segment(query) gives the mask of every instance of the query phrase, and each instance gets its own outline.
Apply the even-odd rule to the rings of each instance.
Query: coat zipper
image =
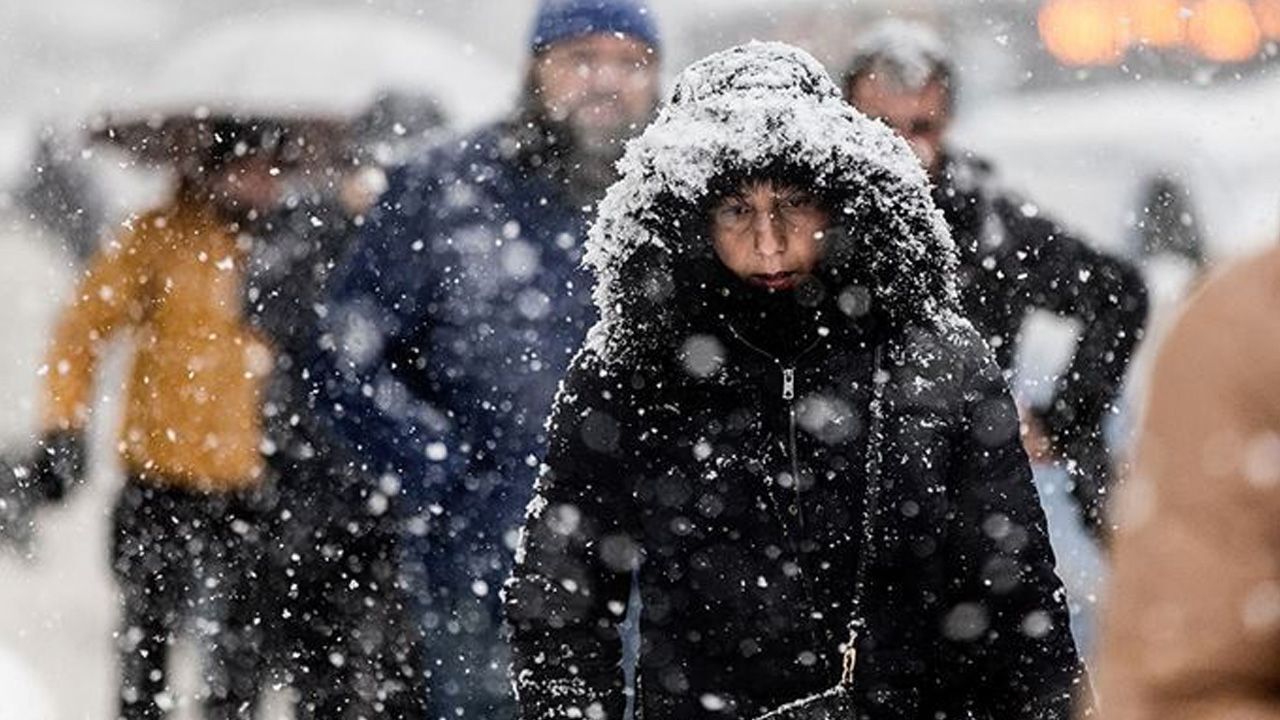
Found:
[[[802,501],[797,435],[797,416],[795,403],[796,387],[796,368],[798,361],[817,347],[821,342],[821,336],[793,357],[788,365],[775,356],[749,341],[731,325],[727,327],[733,335],[748,348],[777,365],[782,374],[782,399],[786,402],[788,410],[788,435],[787,446],[793,485],[794,513],[797,519],[798,530],[793,537],[787,518],[787,509],[779,503],[770,489],[766,487],[766,492],[780,514],[785,535],[791,539],[800,585],[807,607],[810,640],[815,649],[820,646],[816,628],[811,624],[817,604],[804,567],[804,550],[801,542],[805,525]]]
[[[863,548],[857,571],[853,618],[849,626],[850,635],[842,649],[840,686],[852,690],[857,663],[857,644],[866,624],[863,603],[871,554],[874,550],[874,536],[875,517],[879,511],[880,450],[875,446],[882,432],[884,394],[884,382],[880,380],[885,352],[882,347],[877,346],[872,369],[872,398],[869,412],[872,424],[868,438],[867,495],[864,501],[862,531]],[[789,403],[789,450],[798,511],[800,506],[799,471],[795,403],[795,363],[820,343],[820,338],[794,357],[790,366],[783,364],[779,359],[750,342],[730,325],[728,330],[741,342],[750,349],[775,363],[781,369],[783,377],[782,398]],[[816,606],[804,569],[801,549],[797,546],[793,551],[796,557],[800,583],[811,614]],[[810,635],[816,649],[818,641],[815,628],[810,627]],[[784,532],[789,533],[784,513],[782,517]],[[769,498],[776,504],[772,491],[768,491]],[[802,530],[804,516],[798,512]]]
[[[801,500],[800,471],[798,459],[797,424],[797,415],[794,400],[794,368],[784,369],[784,383],[783,398],[789,401],[788,406],[789,423],[788,438],[789,456],[792,474],[796,507],[795,512],[799,526],[802,532],[805,526],[805,520]]]
[[[805,525],[801,499],[800,475],[799,471],[797,417],[795,401],[796,391],[796,371],[798,361],[817,347],[821,342],[821,336],[793,357],[788,364],[748,340],[731,325],[727,327],[737,339],[754,352],[771,361],[778,367],[782,375],[782,386],[781,397],[787,403],[788,417],[788,426],[787,449],[795,498],[794,513],[801,528]]]
[[[796,496],[796,513],[802,528],[804,524],[803,514],[800,503],[800,477],[798,456],[797,427],[797,418],[795,401],[796,391],[796,373],[798,361],[818,346],[822,338],[818,338],[791,359],[790,364],[786,364],[780,359],[749,341],[730,325],[729,330],[736,338],[750,349],[773,362],[780,369],[782,376],[782,388],[781,397],[786,402],[788,410],[788,438],[787,445],[794,491]]]

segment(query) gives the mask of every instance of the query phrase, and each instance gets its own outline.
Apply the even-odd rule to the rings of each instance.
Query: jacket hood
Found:
[[[786,44],[753,42],[711,55],[687,67],[678,78],[667,102],[644,134],[630,142],[619,165],[620,180],[609,189],[587,241],[586,263],[596,272],[595,300],[601,316],[587,344],[608,362],[669,338],[682,304],[674,269],[711,252],[700,211],[722,179],[783,170],[804,177],[831,205],[838,226],[829,233],[824,268],[845,287],[826,288],[827,292],[863,296],[878,318],[894,325],[918,324],[941,329],[956,322],[958,306],[952,277],[957,257],[949,232],[932,199],[928,178],[905,143],[883,124],[863,116],[843,101],[835,84],[814,57]]]

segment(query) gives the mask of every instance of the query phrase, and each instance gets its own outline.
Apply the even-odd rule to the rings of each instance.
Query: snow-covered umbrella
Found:
[[[93,122],[94,135],[123,146],[145,158],[164,161],[187,148],[198,147],[209,141],[211,119],[232,117],[246,124],[300,126],[313,135],[330,131],[369,107],[382,92],[430,95],[438,99],[452,119],[469,124],[497,112],[515,83],[515,69],[505,70],[463,42],[410,17],[358,9],[307,10],[295,8],[236,17],[195,33],[140,88],[123,94],[121,104]]]

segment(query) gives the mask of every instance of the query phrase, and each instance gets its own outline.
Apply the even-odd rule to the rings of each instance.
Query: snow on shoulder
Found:
[[[620,165],[621,179],[609,189],[587,243],[586,263],[597,273],[595,300],[602,317],[590,336],[587,348],[608,361],[629,353],[632,346],[664,331],[664,300],[670,299],[672,262],[706,241],[704,232],[680,225],[680,208],[693,208],[705,201],[714,181],[728,173],[744,173],[779,166],[803,169],[823,191],[841,197],[839,224],[845,232],[831,234],[845,246],[828,248],[828,257],[858,268],[847,275],[864,278],[874,305],[891,320],[940,326],[950,322],[956,306],[951,277],[956,255],[948,230],[933,202],[927,176],[906,144],[883,124],[869,119],[844,102],[837,87],[818,61],[806,52],[782,43],[753,42],[716,53],[692,64],[679,75],[668,100],[643,134],[629,143]]]

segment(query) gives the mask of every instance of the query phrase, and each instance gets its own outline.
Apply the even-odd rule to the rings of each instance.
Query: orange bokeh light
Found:
[[[1119,61],[1123,55],[1125,43],[1115,0],[1051,0],[1041,9],[1038,19],[1041,37],[1050,53],[1065,64],[1082,66],[1111,64]]]
[[[1261,32],[1269,39],[1280,39],[1280,0],[1254,0],[1253,11]]]
[[[1191,45],[1199,53],[1208,59],[1220,62],[1238,62],[1250,59],[1259,51],[1262,37],[1253,9],[1246,0],[1199,0],[1192,7],[1188,30]]]
[[[1184,11],[1186,7],[1186,0],[1129,0],[1124,10],[1127,16],[1130,34],[1134,42],[1154,47],[1166,48],[1180,46],[1186,39],[1187,21]]]
[[[1219,62],[1245,62],[1255,57],[1264,39],[1280,39],[1280,0],[1047,0],[1040,10],[1038,21],[1040,36],[1047,50],[1062,64],[1074,66],[1112,65],[1121,61],[1130,47],[1140,45],[1156,48],[1186,48],[1207,59]]]

